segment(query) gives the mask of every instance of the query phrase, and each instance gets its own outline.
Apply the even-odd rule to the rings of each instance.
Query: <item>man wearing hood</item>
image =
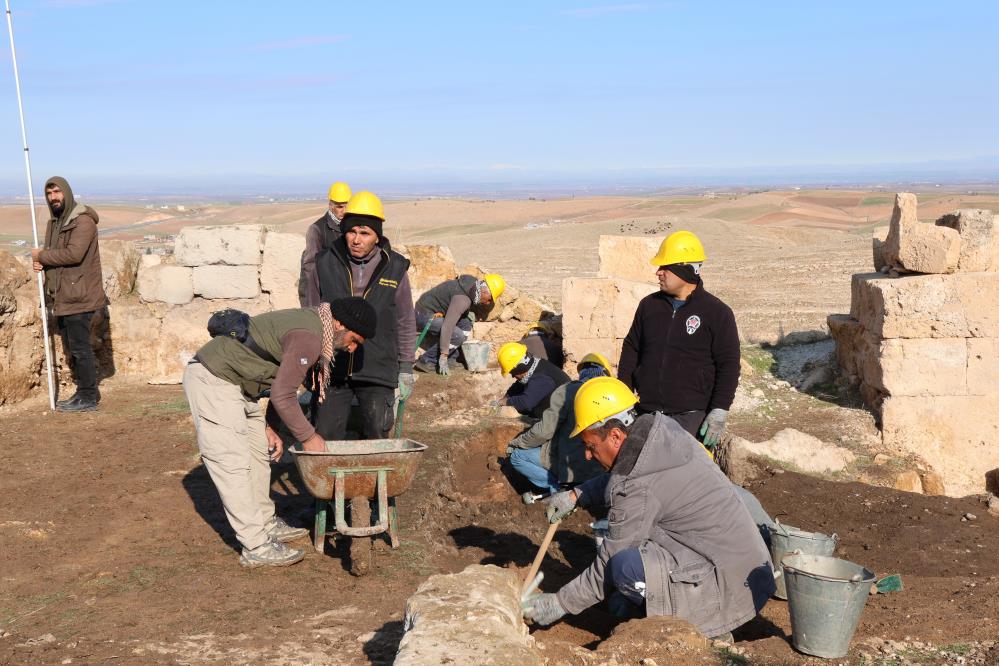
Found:
[[[316,257],[317,290],[323,302],[350,296],[361,297],[375,309],[380,323],[377,334],[362,348],[352,353],[339,355],[334,369],[329,397],[325,403],[317,406],[315,420],[317,431],[327,440],[344,440],[352,403],[355,398],[359,402],[364,440],[386,438],[393,425],[393,409],[396,387],[402,399],[408,398],[414,385],[413,366],[416,332],[411,288],[408,278],[409,260],[391,249],[389,241],[383,234],[384,212],[380,199],[371,192],[358,192],[350,199],[341,222],[342,236]]]
[[[338,181],[331,185],[328,192],[329,203],[327,211],[306,230],[306,246],[301,259],[301,268],[299,284],[299,299],[302,307],[315,307],[319,305],[320,299],[316,277],[316,257],[322,251],[330,248],[335,241],[342,236],[341,223],[346,211],[347,204],[351,197],[350,187],[346,183]]]
[[[97,233],[98,214],[92,207],[76,203],[71,187],[63,177],[53,177],[46,181],[44,191],[50,215],[43,248],[34,248],[31,253],[35,272],[44,271],[46,299],[48,306],[57,319],[57,325],[69,356],[77,387],[74,396],[57,403],[56,410],[70,412],[95,411],[100,398],[94,353],[90,342],[91,322],[95,312],[107,306],[107,298],[104,292]]]

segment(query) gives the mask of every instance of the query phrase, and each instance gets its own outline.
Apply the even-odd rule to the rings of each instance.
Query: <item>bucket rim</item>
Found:
[[[854,580],[846,578],[831,576],[806,570],[795,566],[786,562],[787,558],[796,556],[805,557],[806,555],[797,553],[787,553],[781,560],[780,564],[786,576],[788,572],[805,576],[828,582],[834,582],[860,584],[866,583],[871,584],[875,582],[877,578],[876,574],[865,567],[841,558],[817,555],[807,555],[807,557],[818,558],[842,561],[860,569],[862,578],[859,580]]]

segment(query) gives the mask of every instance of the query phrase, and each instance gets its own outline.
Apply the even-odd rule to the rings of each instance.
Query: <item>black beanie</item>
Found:
[[[367,339],[374,337],[377,323],[377,315],[373,307],[361,297],[347,297],[334,300],[330,302],[331,313],[335,319],[348,329]]]
[[[340,224],[341,232],[345,234],[349,230],[355,227],[362,226],[368,227],[375,231],[378,237],[382,238],[383,221],[378,217],[360,214],[348,213],[344,217]]]
[[[690,284],[696,284],[700,281],[699,274],[700,264],[678,263],[667,265],[663,267],[668,270],[682,280]]]
[[[510,375],[515,376],[527,372],[530,368],[535,359],[530,353],[526,353],[521,362],[510,371]]]

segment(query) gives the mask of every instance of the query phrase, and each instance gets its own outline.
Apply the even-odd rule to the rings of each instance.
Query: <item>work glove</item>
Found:
[[[549,523],[555,523],[564,519],[573,513],[577,507],[577,499],[575,491],[571,490],[554,493],[547,501],[548,507],[546,512]]]
[[[720,408],[715,408],[710,411],[702,424],[699,432],[702,438],[703,443],[707,448],[712,449],[718,444],[726,426],[728,411]]]
[[[563,618],[567,613],[558,600],[557,595],[553,593],[536,593],[522,599],[521,605],[524,618],[538,625],[549,625]]]
[[[448,357],[446,354],[440,356],[438,360],[438,374],[445,376],[449,376],[449,368]]]
[[[400,372],[398,376],[398,385],[400,400],[406,400],[411,394],[415,384],[415,375],[411,372]]]

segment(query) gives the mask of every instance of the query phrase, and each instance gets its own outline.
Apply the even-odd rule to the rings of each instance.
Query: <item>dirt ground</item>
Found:
[[[246,570],[237,565],[238,551],[212,484],[197,457],[191,423],[180,387],[108,386],[99,412],[79,415],[47,414],[37,401],[2,414],[7,445],[0,453],[0,484],[5,498],[0,513],[0,664],[134,663],[139,664],[388,664],[401,637],[405,600],[428,574],[458,571],[471,562],[527,568],[547,527],[541,506],[523,506],[498,461],[508,439],[522,427],[482,411],[472,376],[462,372],[447,380],[422,375],[407,415],[407,436],[430,445],[411,488],[400,500],[403,545],[396,552],[377,542],[372,574],[356,579],[347,570],[347,544],[339,541],[318,555],[304,538],[305,562],[279,570]],[[919,655],[920,663],[953,663],[951,655],[982,649],[999,634],[999,522],[974,498],[924,497],[861,484],[828,481],[772,468],[750,487],[767,509],[789,525],[840,535],[839,555],[883,574],[901,573],[905,590],[869,599],[852,647],[849,663],[905,664],[901,659]],[[786,602],[772,600],[760,618],[736,632],[736,644],[695,654],[689,663],[812,664],[792,649]],[[582,663],[578,649],[599,650],[618,623],[598,607],[533,635],[555,662]],[[578,512],[558,532],[544,565],[545,589],[554,590],[588,565],[595,552],[586,514]],[[273,489],[281,516],[301,525],[311,504],[292,464],[275,465]]]

